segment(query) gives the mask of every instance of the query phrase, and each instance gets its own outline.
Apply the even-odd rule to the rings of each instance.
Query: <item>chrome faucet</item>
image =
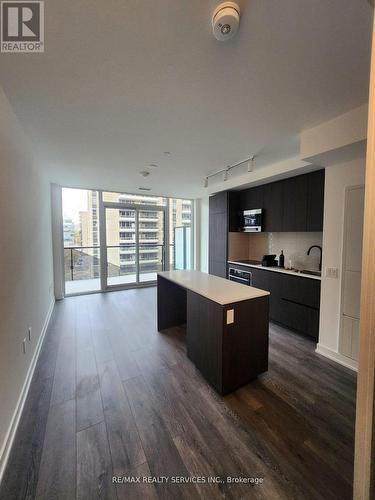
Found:
[[[308,255],[310,255],[311,250],[314,248],[318,248],[320,251],[320,256],[319,267],[319,271],[321,271],[322,267],[322,247],[321,247],[317,245],[313,245],[308,249],[307,254]]]

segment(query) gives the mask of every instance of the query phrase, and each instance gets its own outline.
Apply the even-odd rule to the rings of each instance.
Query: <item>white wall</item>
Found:
[[[340,312],[342,277],[341,272],[343,249],[344,213],[346,187],[364,184],[365,180],[365,159],[361,158],[349,162],[331,166],[326,168],[325,187],[325,199],[323,245],[323,271],[329,267],[338,268],[338,278],[326,278],[323,272],[321,291],[320,326],[319,342],[317,351],[354,367],[356,364],[338,353],[339,346]]]
[[[53,291],[50,207],[50,185],[36,169],[25,138],[18,126],[17,121],[3,92],[0,87],[0,236],[0,362],[0,475],[9,448],[12,426],[17,418],[16,411],[36,349],[53,301]],[[29,325],[32,329],[32,339],[26,343],[26,355],[22,350],[22,340],[26,337]]]

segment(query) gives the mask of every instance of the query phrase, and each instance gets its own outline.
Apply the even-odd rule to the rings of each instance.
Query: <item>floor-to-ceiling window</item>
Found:
[[[101,290],[100,273],[100,251],[99,228],[99,192],[95,191],[78,189],[62,188],[63,215],[64,266],[65,289],[65,293],[69,294],[82,293]]]
[[[65,279],[65,293],[70,294],[146,285],[156,283],[157,272],[167,269],[188,269],[192,267],[193,244],[192,238],[193,205],[191,200],[178,199],[146,195],[96,191],[63,188]]]

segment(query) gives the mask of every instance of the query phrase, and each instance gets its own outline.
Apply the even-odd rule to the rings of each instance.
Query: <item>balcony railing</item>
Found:
[[[64,248],[64,261],[65,281],[87,280],[100,278],[100,246],[69,246]],[[108,278],[112,277],[129,275],[137,273],[137,265],[136,261],[137,249],[135,244],[131,242],[127,243],[124,242],[120,245],[111,245],[107,246],[107,272]],[[156,243],[140,243],[138,247],[139,259],[138,265],[140,274],[156,273],[165,269],[166,258],[165,251],[165,245]],[[127,261],[122,258],[123,253],[134,253],[135,258]],[[143,253],[148,252],[156,253],[153,258],[142,258]],[[173,246],[171,246],[171,260],[173,255]]]

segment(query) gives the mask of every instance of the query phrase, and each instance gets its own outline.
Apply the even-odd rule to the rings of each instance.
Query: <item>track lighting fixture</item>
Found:
[[[222,173],[223,175],[223,181],[227,181],[228,177],[229,171],[245,163],[247,163],[247,171],[251,173],[254,169],[255,165],[254,159],[255,161],[255,155],[253,155],[248,158],[232,165],[230,165],[225,168],[208,175],[204,178],[204,187],[207,188],[209,179],[210,178]]]
[[[254,169],[254,165],[255,167],[254,162],[255,156],[253,156],[249,159],[248,164],[248,172],[252,172]]]

